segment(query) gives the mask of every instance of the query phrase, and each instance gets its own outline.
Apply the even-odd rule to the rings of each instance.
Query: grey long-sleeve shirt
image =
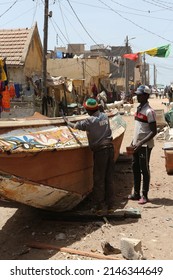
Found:
[[[112,140],[112,133],[108,117],[105,113],[98,111],[96,111],[93,115],[85,119],[86,120],[79,121],[75,124],[72,125],[72,128],[73,127],[80,130],[88,132],[87,133],[87,135],[90,148],[92,149],[97,146],[100,145],[106,141]],[[70,123],[68,122],[68,124],[72,124]]]

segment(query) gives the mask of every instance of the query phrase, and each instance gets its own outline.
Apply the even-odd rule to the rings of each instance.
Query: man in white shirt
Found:
[[[132,200],[139,200],[138,203],[140,204],[144,204],[148,202],[148,196],[150,180],[150,175],[149,162],[152,149],[154,146],[154,141],[153,139],[157,132],[156,119],[156,115],[154,111],[150,106],[148,100],[151,91],[149,87],[145,85],[138,86],[136,93],[138,102],[140,103],[135,114],[135,125],[134,136],[131,145],[133,148],[133,154],[132,167],[134,178],[134,193],[127,197]],[[142,197],[140,193],[141,185],[141,177],[143,177]]]

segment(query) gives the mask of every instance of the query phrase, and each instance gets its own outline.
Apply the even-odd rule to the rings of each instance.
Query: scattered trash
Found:
[[[121,252],[121,250],[112,246],[109,242],[105,241],[101,243],[102,248],[103,250],[103,254],[107,255],[114,254],[120,254]]]
[[[66,239],[66,235],[64,233],[60,233],[54,237],[56,238],[54,239],[58,240],[62,240]]]

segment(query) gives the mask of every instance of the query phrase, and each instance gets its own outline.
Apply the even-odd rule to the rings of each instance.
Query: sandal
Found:
[[[136,194],[132,194],[128,196],[128,199],[131,200],[140,200],[141,198],[141,196]]]
[[[93,214],[100,215],[104,214],[105,210],[104,209],[104,205],[100,204],[96,205],[94,208],[93,207],[91,211]]]
[[[138,202],[138,204],[147,204],[145,203],[149,202],[148,198],[147,198],[143,196]]]

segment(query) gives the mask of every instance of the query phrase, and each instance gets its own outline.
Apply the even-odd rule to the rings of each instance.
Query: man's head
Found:
[[[90,115],[91,115],[98,110],[98,105],[97,101],[93,98],[90,98],[86,100],[86,103],[85,101],[83,105],[84,107]]]
[[[148,94],[148,96],[151,92],[151,90],[148,86],[144,85],[140,85],[135,92],[136,95],[143,95]]]
[[[149,96],[151,92],[151,90],[148,86],[144,85],[140,85],[135,92],[135,93],[137,96],[138,102],[141,103],[145,103],[149,97]]]

